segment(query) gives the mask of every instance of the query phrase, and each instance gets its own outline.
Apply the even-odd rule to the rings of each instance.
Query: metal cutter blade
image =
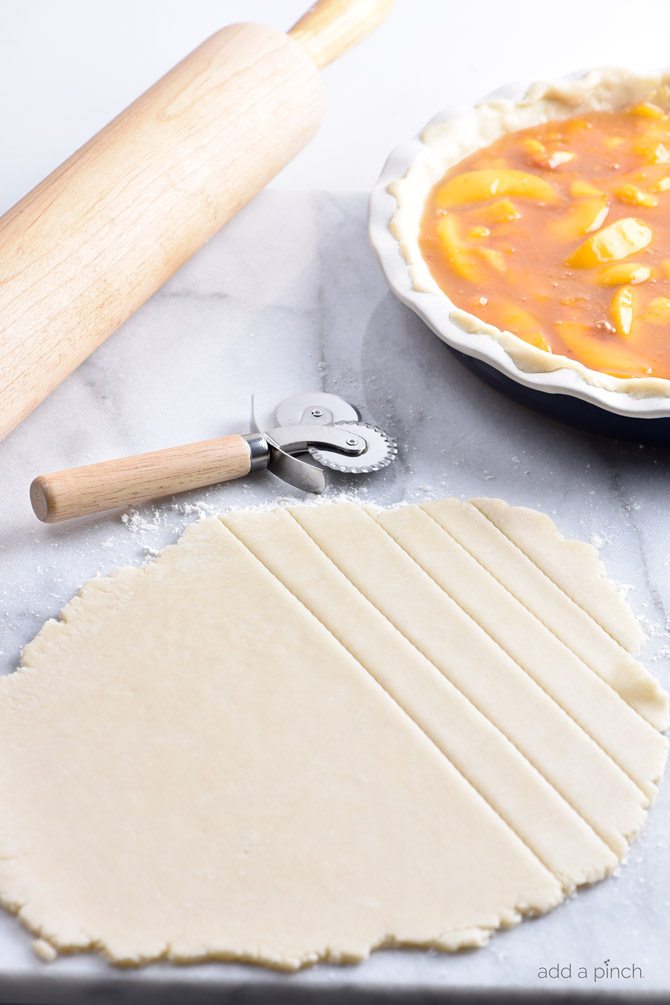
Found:
[[[337,426],[363,438],[366,442],[366,450],[358,455],[346,455],[340,452],[317,447],[310,447],[309,452],[314,459],[324,466],[340,472],[351,474],[366,474],[381,470],[394,460],[398,452],[396,442],[378,427],[361,422],[336,422]]]
[[[252,398],[252,426],[264,440],[269,450],[264,463],[270,471],[286,482],[304,491],[319,493],[324,491],[326,484],[325,476],[320,465],[346,474],[364,474],[379,470],[391,462],[397,454],[397,447],[394,441],[378,427],[361,422],[358,409],[339,396],[328,392],[314,391],[295,395],[281,402],[276,409],[275,416],[277,427],[261,432],[254,411],[254,403]],[[310,461],[300,459],[308,455]]]
[[[275,413],[276,423],[281,426],[294,425],[305,422],[312,424],[330,424],[344,422],[358,422],[361,417],[357,408],[338,395],[327,392],[318,391],[297,394],[281,402],[277,407]]]

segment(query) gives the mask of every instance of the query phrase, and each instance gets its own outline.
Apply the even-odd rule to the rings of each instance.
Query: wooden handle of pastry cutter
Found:
[[[377,25],[390,8],[390,0],[320,0],[288,34],[262,25],[237,24],[215,33],[126,109],[0,219],[0,440],[14,427],[296,155],[319,127],[323,109],[322,83],[318,68],[338,57]]]
[[[249,443],[241,435],[228,435],[204,441],[60,471],[38,477],[31,483],[30,496],[33,509],[40,520],[49,523],[61,521],[243,477],[250,472],[251,458]]]

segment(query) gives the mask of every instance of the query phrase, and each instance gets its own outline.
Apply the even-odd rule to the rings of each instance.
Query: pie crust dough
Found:
[[[38,939],[42,958],[50,951],[96,950],[115,964],[235,958],[290,970],[319,960],[357,961],[379,946],[410,945],[450,950],[483,945],[494,931],[553,908],[578,886],[611,874],[642,824],[665,761],[666,696],[633,656],[641,638],[635,620],[588,545],[562,539],[547,516],[492,500],[445,500],[378,511],[346,502],[232,514],[195,523],[151,564],[93,580],[26,647],[20,669],[0,681],[0,899]]]
[[[412,284],[417,291],[433,293],[443,299],[450,310],[450,319],[458,328],[473,335],[482,334],[491,336],[501,345],[520,369],[529,372],[548,372],[559,369],[575,369],[588,384],[637,396],[670,395],[670,380],[656,377],[617,378],[588,368],[581,362],[559,354],[552,354],[529,344],[511,332],[503,331],[455,305],[433,277],[419,247],[420,226],[426,200],[432,188],[450,168],[478,149],[489,145],[503,134],[546,122],[596,111],[618,110],[632,104],[648,101],[670,110],[670,74],[639,75],[626,70],[609,68],[592,71],[568,84],[534,83],[520,102],[503,98],[487,101],[428,125],[421,134],[421,144],[413,163],[406,175],[389,186],[389,191],[395,196],[397,207],[389,226],[409,267]]]

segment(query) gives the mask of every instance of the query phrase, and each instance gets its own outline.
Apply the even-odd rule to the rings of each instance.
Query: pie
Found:
[[[593,72],[566,86],[534,85],[520,102],[496,99],[426,128],[422,136],[423,150],[405,177],[391,185],[398,206],[390,226],[411,269],[414,287],[443,297],[452,309],[451,320],[467,332],[492,335],[522,369],[536,371],[575,368],[589,383],[638,395],[670,393],[670,78],[610,70]]]

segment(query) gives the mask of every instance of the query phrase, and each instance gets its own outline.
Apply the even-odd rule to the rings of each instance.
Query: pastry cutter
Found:
[[[276,407],[274,428],[261,430],[256,420],[252,398],[251,433],[226,436],[39,476],[31,483],[30,496],[35,515],[44,522],[56,522],[244,477],[255,470],[267,469],[283,481],[306,492],[322,493],[327,485],[323,467],[348,474],[366,474],[379,470],[393,461],[397,454],[396,443],[379,427],[362,422],[357,409],[339,396],[324,392],[308,392],[289,397]],[[308,455],[315,464],[298,455]]]

